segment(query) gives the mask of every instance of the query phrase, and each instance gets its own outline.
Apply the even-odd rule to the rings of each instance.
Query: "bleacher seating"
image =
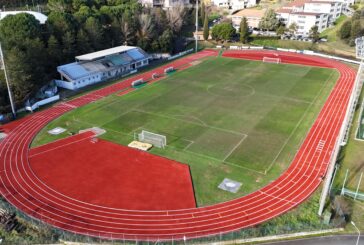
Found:
[[[89,73],[83,66],[76,62],[72,63],[66,65],[60,66],[57,68],[61,71],[70,78],[70,79],[75,80],[81,77],[88,75]]]
[[[114,55],[116,56],[111,56],[107,58],[113,63],[113,64],[118,66],[119,65],[124,65],[129,63],[129,62],[123,59],[122,58],[120,55]]]
[[[99,72],[104,70],[108,67],[105,67],[102,63],[98,62],[89,62],[81,64],[84,68],[90,72]]]
[[[121,59],[125,60],[127,63],[128,61],[128,63],[133,61],[133,58],[126,53],[121,53],[123,54],[120,54]]]
[[[138,67],[144,66],[149,63],[145,60],[148,59],[148,54],[138,47],[122,46],[79,56],[76,57],[77,62],[57,67],[58,71],[73,85],[68,84],[58,83],[58,86],[64,87],[68,89],[72,89],[72,87],[80,88],[82,86],[86,86],[109,78],[109,76],[119,76],[125,74]],[[140,61],[144,60],[144,63]]]
[[[140,49],[135,49],[127,51],[128,55],[132,57],[135,60],[137,60],[145,58],[145,56],[138,50]]]

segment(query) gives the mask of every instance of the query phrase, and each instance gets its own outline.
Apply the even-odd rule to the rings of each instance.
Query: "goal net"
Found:
[[[151,144],[156,147],[160,148],[164,148],[167,144],[167,141],[166,136],[154,133],[148,131],[142,130],[143,131],[139,134],[138,135],[138,139],[139,141]]]
[[[169,67],[165,69],[164,68],[164,73],[167,74],[174,71],[175,70],[173,66],[172,66],[170,67]]]
[[[270,63],[277,63],[275,64],[281,63],[281,59],[279,58],[265,57],[263,57],[263,62]]]

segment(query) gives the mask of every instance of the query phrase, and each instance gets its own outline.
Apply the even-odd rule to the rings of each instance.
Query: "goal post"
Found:
[[[158,134],[144,130],[142,130],[142,132],[138,134],[138,140],[142,142],[151,144],[156,147],[160,148],[164,148],[167,144],[167,139],[165,135]]]
[[[173,72],[175,70],[173,66],[172,66],[170,67],[169,67],[165,69],[164,68],[164,73],[167,74]]]
[[[281,63],[281,59],[277,57],[278,58],[268,57],[263,57],[263,60],[262,61],[266,63],[274,63],[278,64]]]

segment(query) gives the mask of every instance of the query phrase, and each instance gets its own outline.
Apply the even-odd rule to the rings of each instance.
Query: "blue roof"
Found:
[[[127,50],[127,54],[131,56],[134,60],[136,60],[141,59],[146,57],[137,49],[133,49],[128,51]]]
[[[74,79],[73,80],[84,76],[90,74],[90,72],[86,70],[83,66],[79,65],[77,62],[73,62],[75,63],[72,63],[64,65],[58,67],[58,70],[62,71],[64,73],[72,79]]]
[[[123,60],[120,56],[121,55],[117,56],[111,56],[107,58],[115,65],[121,65],[128,64],[129,62],[125,60]]]

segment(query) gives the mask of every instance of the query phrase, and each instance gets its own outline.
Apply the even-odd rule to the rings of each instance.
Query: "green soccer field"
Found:
[[[151,153],[165,156],[190,165],[198,205],[202,206],[231,199],[253,191],[270,182],[286,169],[338,78],[336,70],[295,65],[273,64],[219,57],[212,57],[183,71],[175,73],[162,80],[122,96],[113,95],[75,110],[50,123],[35,139],[33,146],[43,144],[68,135],[67,132],[57,136],[48,135],[47,130],[60,126],[66,128],[70,132],[76,132],[80,129],[96,126],[106,129],[107,133],[101,136],[104,139],[126,145],[133,140],[134,134],[146,130],[167,136],[167,147],[164,149],[152,148]],[[218,184],[226,177],[244,183],[238,193],[233,194],[217,189]]]

